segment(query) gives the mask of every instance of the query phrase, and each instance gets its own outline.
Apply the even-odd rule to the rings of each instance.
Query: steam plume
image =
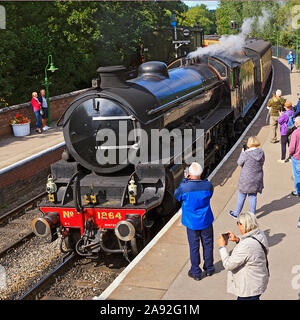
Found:
[[[240,33],[236,35],[224,35],[219,38],[219,43],[207,46],[203,48],[199,48],[195,51],[188,54],[188,58],[200,57],[200,56],[208,54],[209,55],[213,55],[219,53],[226,52],[230,54],[233,54],[237,52],[241,52],[245,44],[246,37],[250,34],[253,28],[254,21],[257,21],[257,26],[259,30],[262,30],[265,24],[270,18],[270,13],[263,9],[262,11],[262,15],[258,17],[254,17],[246,18],[243,22]]]

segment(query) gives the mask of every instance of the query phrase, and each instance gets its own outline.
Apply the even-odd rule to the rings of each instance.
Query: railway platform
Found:
[[[22,137],[8,136],[4,137],[0,139],[0,170],[15,164],[20,161],[24,160],[37,154],[47,149],[54,147],[60,143],[64,142],[63,132],[61,127],[57,127],[55,122],[53,123],[52,128],[47,131],[40,134],[36,132],[32,128],[30,135]]]
[[[221,233],[229,231],[239,234],[235,220],[228,214],[229,210],[234,210],[237,199],[237,187],[240,170],[236,163],[243,145],[251,135],[256,135],[261,142],[261,146],[265,153],[266,159],[264,167],[264,191],[258,196],[257,209],[257,216],[260,228],[264,231],[268,239],[270,248],[269,254],[270,278],[267,290],[261,297],[262,300],[270,299],[279,300],[295,300],[300,298],[300,229],[296,227],[300,216],[300,199],[291,195],[291,191],[294,190],[291,162],[282,164],[277,162],[280,157],[280,143],[271,144],[268,139],[270,132],[269,127],[266,123],[267,110],[264,105],[261,112],[237,147],[226,160],[211,180],[215,188],[211,202],[215,220],[213,225],[215,238],[214,249],[214,262],[216,271],[213,276],[196,281],[187,276],[190,267],[189,250],[185,227],[181,223],[181,212],[179,211],[141,253],[115,280],[100,296],[93,299],[108,300],[232,300],[237,298],[226,292],[227,278],[227,272],[223,268],[217,244],[217,239]],[[282,90],[283,96],[294,104],[298,101],[296,95],[300,90],[300,71],[290,74],[285,60],[273,58],[274,76],[272,92],[278,89]],[[228,247],[229,251],[233,249],[234,244],[230,243]],[[247,200],[243,210],[249,210]]]

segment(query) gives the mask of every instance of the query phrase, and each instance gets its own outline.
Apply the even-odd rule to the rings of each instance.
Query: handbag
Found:
[[[44,114],[44,112],[43,108],[39,108],[41,109],[39,111],[41,116],[45,115]]]

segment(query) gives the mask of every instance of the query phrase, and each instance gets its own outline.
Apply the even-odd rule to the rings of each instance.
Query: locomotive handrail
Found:
[[[132,116],[114,116],[104,117],[106,116],[93,117],[93,120],[107,121],[114,120],[134,120],[132,121],[136,120],[134,116],[130,115]]]
[[[148,111],[147,114],[150,115],[154,113],[158,112],[167,107],[170,107],[175,104],[188,97],[196,94],[202,91],[203,91],[204,94],[204,90],[205,91],[212,88],[215,85],[213,84],[207,86],[196,90],[178,98],[159,107],[155,109],[153,109]],[[214,87],[217,88],[222,85],[223,85],[223,81],[216,86]]]
[[[132,145],[113,146],[100,146],[100,150],[109,150],[126,149],[130,149],[132,148],[137,150],[138,148],[139,150],[139,145],[140,144],[136,143]]]

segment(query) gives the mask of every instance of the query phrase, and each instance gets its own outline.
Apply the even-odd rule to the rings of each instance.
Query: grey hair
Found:
[[[202,166],[198,163],[196,162],[194,162],[190,165],[189,170],[189,174],[192,176],[200,177],[203,171],[203,170]]]
[[[245,213],[240,213],[240,215],[238,217],[238,223],[242,225],[244,232],[247,233],[257,228],[258,228],[258,223],[254,213],[248,212],[243,212]]]
[[[279,89],[277,90],[276,91],[276,96],[281,96],[282,95],[282,91]]]

